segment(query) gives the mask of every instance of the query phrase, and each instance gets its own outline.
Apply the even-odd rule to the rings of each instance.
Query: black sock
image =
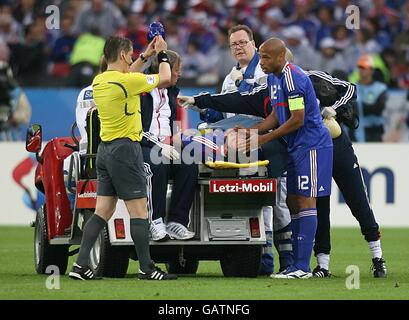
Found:
[[[86,223],[84,228],[83,233],[80,249],[77,260],[77,264],[81,266],[89,266],[89,262],[90,252],[101,231],[106,225],[106,221],[98,215],[93,214],[90,219]]]
[[[149,241],[149,223],[147,219],[133,218],[130,221],[131,236],[133,240],[138,258],[139,262],[140,268],[143,272],[149,272],[152,268],[152,261],[150,256]]]

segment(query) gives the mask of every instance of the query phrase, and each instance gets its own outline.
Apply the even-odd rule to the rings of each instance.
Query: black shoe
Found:
[[[74,263],[73,266],[72,270],[69,274],[69,277],[76,280],[98,280],[103,279],[100,277],[96,277],[92,269],[87,266],[83,267],[79,265],[76,263]]]
[[[372,261],[372,265],[371,270],[373,270],[373,274],[375,278],[386,278],[387,276],[387,272],[385,260],[382,258],[373,258]]]
[[[322,268],[319,265],[313,270],[312,275],[313,273],[313,277],[320,278],[324,278],[331,277],[331,274],[329,270]]]
[[[146,272],[146,273],[140,270],[139,270],[138,274],[138,278],[141,280],[173,280],[177,279],[177,275],[173,274],[169,274],[163,271],[158,267],[154,266],[152,270],[150,272]]]

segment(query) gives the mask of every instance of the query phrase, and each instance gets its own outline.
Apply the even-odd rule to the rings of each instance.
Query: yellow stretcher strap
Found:
[[[266,166],[269,164],[269,160],[261,160],[263,161],[259,161],[248,163],[241,163],[243,164],[230,162],[220,161],[207,161],[205,164],[209,167],[213,169],[223,169],[240,168],[259,167]]]

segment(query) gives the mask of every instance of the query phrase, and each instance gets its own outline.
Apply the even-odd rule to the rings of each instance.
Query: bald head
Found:
[[[270,38],[263,43],[260,47],[260,65],[264,73],[268,74],[269,73],[273,73],[278,75],[282,70],[286,62],[286,46],[284,42],[280,39],[276,38]]]
[[[285,44],[281,39],[277,38],[271,38],[267,40],[260,46],[260,50],[263,46],[266,49],[264,50],[269,51],[274,54],[283,53],[285,54],[286,49],[286,45]]]

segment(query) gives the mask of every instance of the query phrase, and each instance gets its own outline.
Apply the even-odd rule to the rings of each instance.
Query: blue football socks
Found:
[[[300,269],[306,272],[310,272],[310,261],[313,248],[314,242],[317,226],[317,212],[316,208],[308,208],[300,211],[296,214],[291,216],[292,219],[291,224],[293,236],[293,251],[296,269]]]

